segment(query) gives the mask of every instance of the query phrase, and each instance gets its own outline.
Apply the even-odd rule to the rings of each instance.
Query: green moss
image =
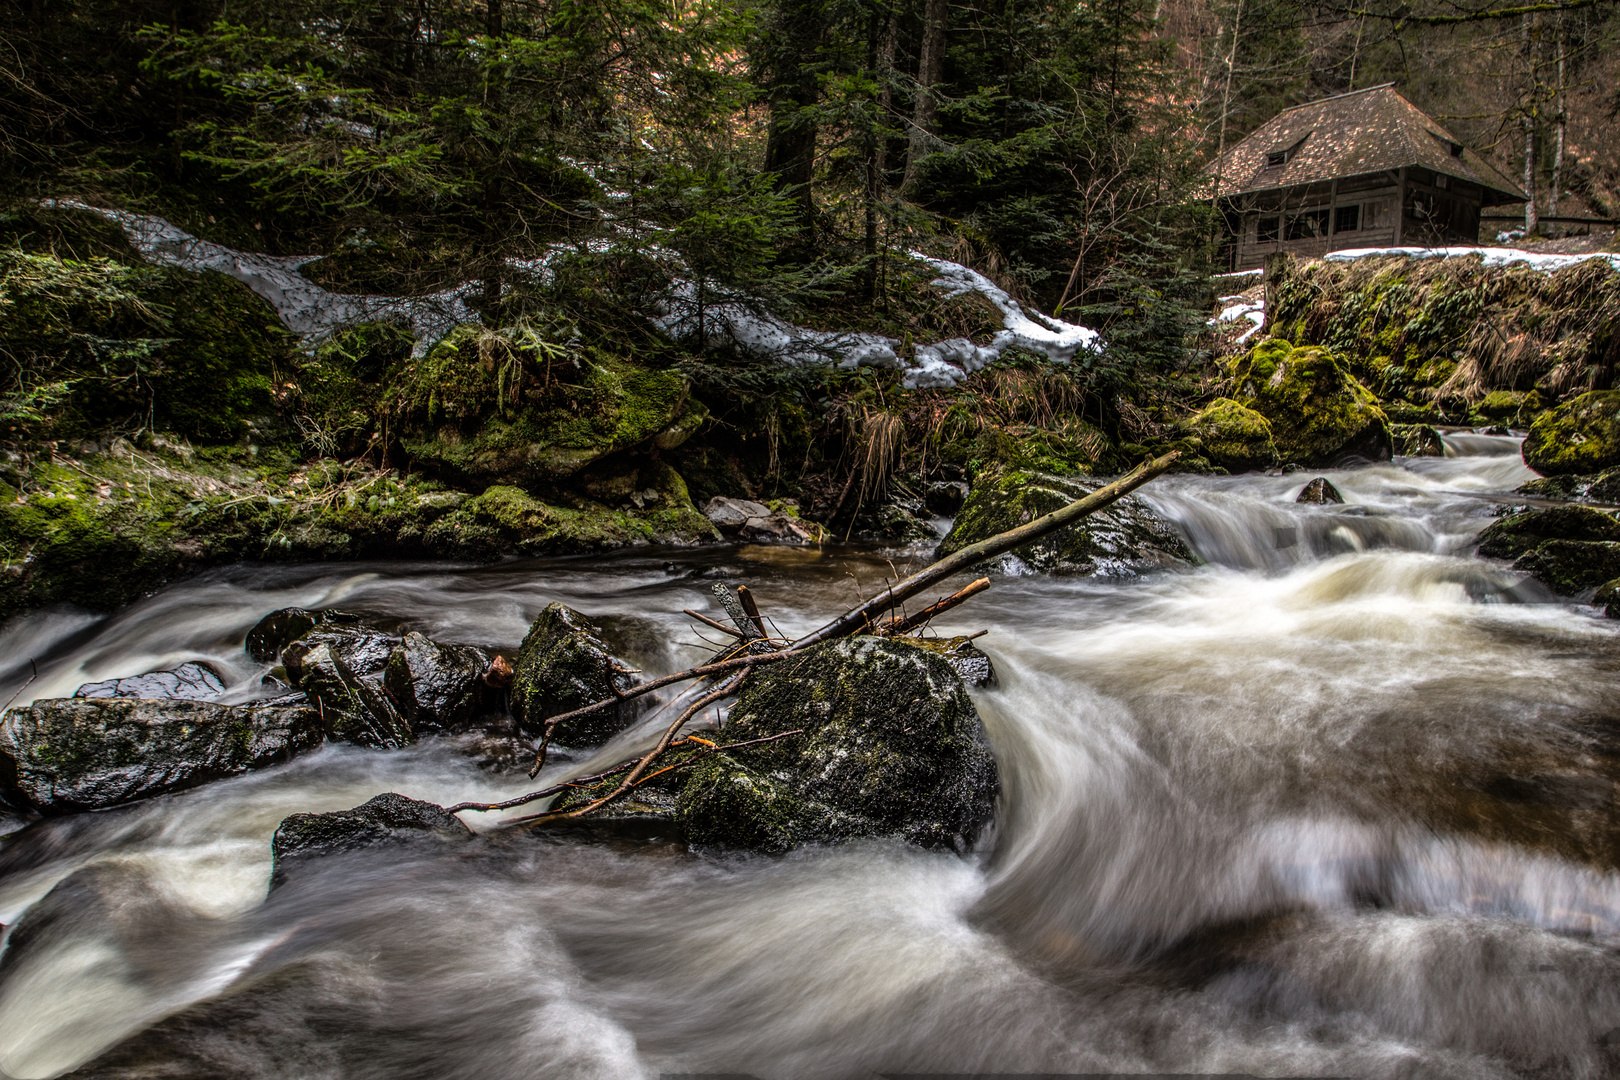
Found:
[[[1536,417],[1523,443],[1522,452],[1527,466],[1544,475],[1595,473],[1620,464],[1620,391],[1591,391]]]
[[[1189,420],[1187,426],[1198,438],[1203,456],[1213,463],[1231,471],[1244,471],[1269,468],[1278,463],[1278,453],[1272,437],[1270,425],[1262,415],[1228,398],[1219,398]]]
[[[1388,420],[1373,394],[1349,373],[1329,349],[1315,347],[1295,347],[1285,340],[1273,338],[1260,343],[1233,361],[1230,373],[1239,403],[1261,414],[1268,421],[1278,453],[1284,460],[1306,465],[1331,465],[1352,457],[1386,461],[1392,454]]]
[[[551,603],[537,617],[520,647],[509,697],[513,713],[528,734],[539,736],[550,718],[614,696],[632,683],[586,616],[560,603]],[[577,747],[598,745],[617,733],[635,718],[642,703],[634,700],[556,724],[551,735],[562,746]]]
[[[1595,541],[1611,542],[1620,541],[1620,522],[1611,515],[1586,506],[1571,505],[1521,512],[1504,518],[1487,527],[1480,535],[1479,555],[1496,558],[1517,558],[1548,540]]]
[[[1513,569],[1533,576],[1559,595],[1574,596],[1620,576],[1620,542],[1601,542],[1555,539],[1546,541],[1514,562]]]

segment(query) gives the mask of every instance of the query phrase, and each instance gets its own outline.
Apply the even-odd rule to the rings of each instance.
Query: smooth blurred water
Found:
[[[532,787],[522,772],[481,770],[465,738],[435,738],[394,753],[332,746],[276,769],[118,810],[35,824],[0,841],[0,920],[10,925],[33,904],[32,931],[0,960],[0,1071],[12,1076],[171,1077],[653,1077],[665,1073],[743,1073],[765,1078],[868,1077],[886,1073],[1231,1073],[1389,1077],[1607,1076],[1615,1072],[1620,1029],[1620,830],[1613,789],[1620,772],[1620,672],[1615,625],[1469,554],[1499,495],[1528,479],[1509,439],[1448,437],[1453,455],[1328,473],[1347,504],[1303,507],[1291,501],[1312,475],[1161,479],[1145,496],[1177,524],[1207,566],[1144,580],[1001,578],[940,630],[984,630],[1001,682],[974,695],[997,756],[1004,790],[995,831],[971,859],[876,841],[779,857],[694,855],[668,844],[504,830],[473,814],[480,840],[444,851],[360,853],[311,866],[266,900],[270,834],[286,813],[349,808],[384,790],[443,803],[512,796]],[[287,604],[346,606],[446,640],[513,647],[543,605],[560,599],[599,618],[647,672],[675,671],[700,655],[685,607],[709,610],[712,579],[745,580],[787,634],[808,630],[928,554],[742,548],[467,567],[383,565],[231,570],[175,586],[111,619],[47,612],[0,627],[7,695],[40,666],[19,700],[195,658],[217,665],[239,699],[259,691],[241,639],[260,614]]]

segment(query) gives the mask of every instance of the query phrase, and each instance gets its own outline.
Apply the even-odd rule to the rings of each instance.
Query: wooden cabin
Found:
[[[1226,227],[1225,261],[1229,270],[1259,269],[1269,254],[1283,252],[1316,258],[1330,251],[1366,247],[1431,246],[1478,243],[1481,208],[1526,201],[1519,187],[1387,84],[1315,101],[1284,110],[1205,168]]]

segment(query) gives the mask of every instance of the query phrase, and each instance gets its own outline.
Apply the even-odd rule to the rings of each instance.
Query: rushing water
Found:
[[[385,790],[444,803],[527,791],[522,772],[483,767],[472,737],[436,738],[394,753],[332,746],[276,769],[118,810],[35,824],[0,842],[0,921],[9,924],[51,892],[0,970],[0,1073],[33,1079],[79,1068],[107,1077],[649,1077],[667,1073],[742,1073],[764,1078],[865,1077],[888,1073],[1188,1073],[1392,1077],[1606,1076],[1620,1065],[1620,857],[1617,629],[1592,609],[1562,603],[1469,552],[1501,493],[1528,479],[1512,440],[1457,435],[1447,456],[1331,473],[1347,506],[1298,506],[1291,501],[1308,476],[1161,479],[1148,494],[1210,565],[1141,581],[1008,578],[954,614],[953,629],[982,629],[1001,683],[974,695],[999,761],[1004,791],[995,832],[972,859],[877,841],[776,857],[692,855],[668,844],[490,830],[494,821],[466,814],[485,840],[446,852],[356,854],[311,866],[266,900],[270,834],[286,813],[347,808]],[[742,548],[466,568],[396,565],[237,569],[177,585],[110,619],[53,611],[0,630],[3,694],[40,668],[22,698],[70,693],[80,683],[205,658],[226,674],[237,698],[254,695],[261,670],[240,651],[246,628],[276,606],[343,605],[449,640],[513,646],[543,604],[560,599],[603,619],[647,671],[675,670],[698,655],[684,607],[706,608],[713,576],[744,577],[787,633],[816,626],[889,570],[879,554]]]

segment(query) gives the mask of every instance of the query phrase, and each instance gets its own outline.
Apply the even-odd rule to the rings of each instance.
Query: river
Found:
[[[534,786],[473,736],[431,738],[400,752],[330,746],[272,770],[120,809],[34,824],[0,840],[0,921],[9,924],[51,892],[29,938],[0,967],[0,1071],[9,1076],[364,1078],[647,1077],[711,1073],[788,1080],[908,1073],[1244,1073],[1267,1076],[1600,1077],[1620,1067],[1620,711],[1616,625],[1470,553],[1500,494],[1529,479],[1512,439],[1453,435],[1449,455],[1328,473],[1348,505],[1302,507],[1291,500],[1310,475],[1164,478],[1143,491],[1209,565],[1137,581],[1010,576],[952,614],[951,630],[982,630],[1000,685],[974,693],[1002,774],[997,828],[971,858],[874,841],[777,857],[694,855],[660,839],[602,839],[508,830],[455,850],[349,856],[309,868],[266,899],[271,833],[287,813],[350,808],[385,790],[443,803],[514,796]],[[241,652],[245,630],[274,607],[342,605],[445,640],[514,646],[543,605],[560,599],[604,621],[645,671],[673,671],[699,656],[685,607],[707,610],[713,577],[746,581],[785,632],[810,630],[921,553],[713,548],[471,567],[391,564],[230,569],[179,583],[110,618],[46,611],[0,627],[0,684],[27,697],[70,694],[78,684],[204,658],[226,674],[234,698],[255,695],[262,670]],[[487,833],[494,816],[463,815]]]

